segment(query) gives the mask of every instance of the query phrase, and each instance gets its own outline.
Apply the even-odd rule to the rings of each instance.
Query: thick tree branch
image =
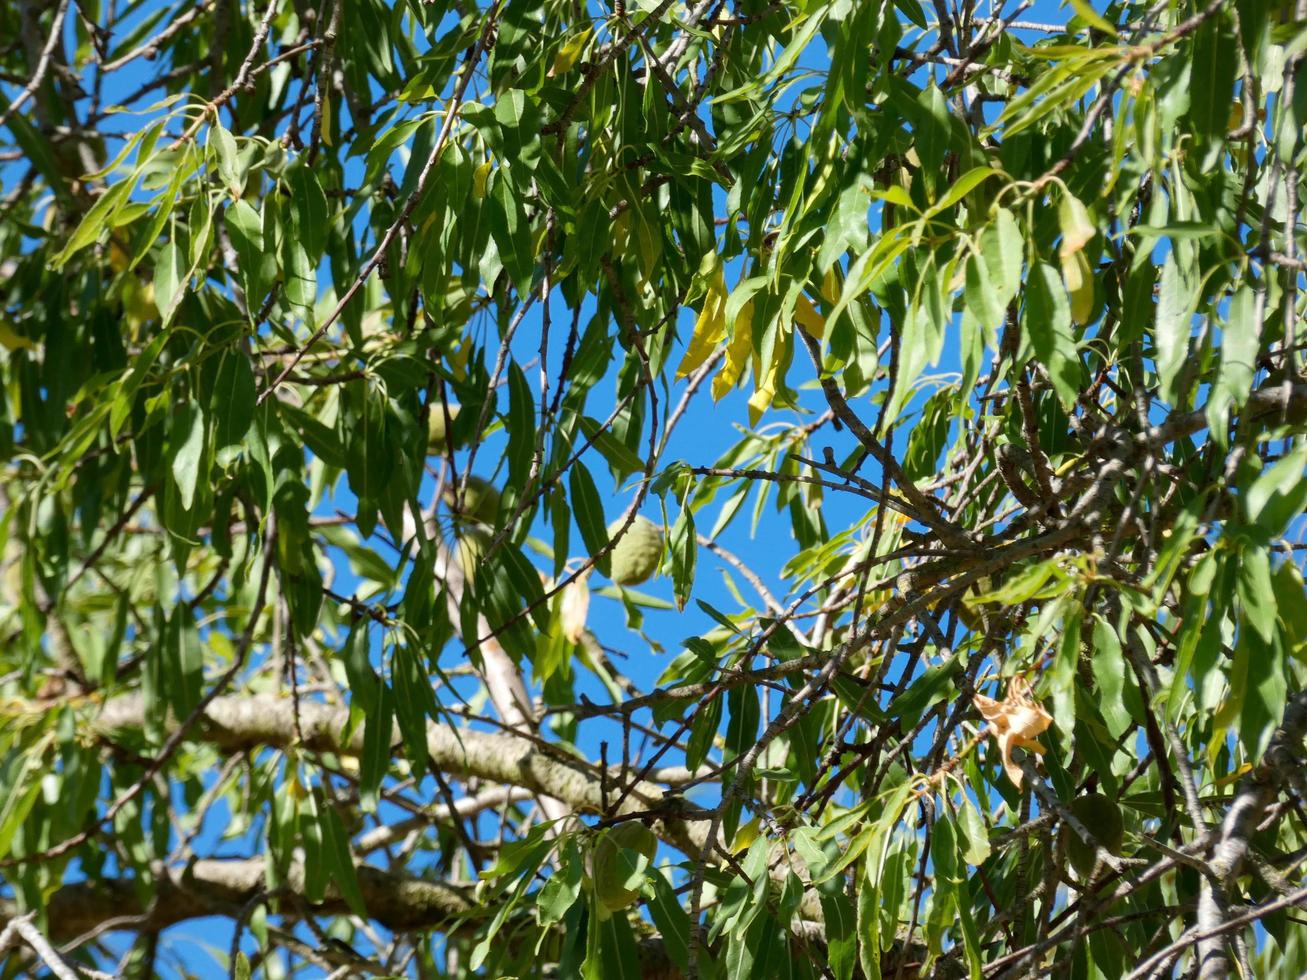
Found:
[[[151,883],[152,901],[142,904],[137,883],[127,878],[101,878],[63,886],[50,897],[47,908],[50,936],[57,942],[66,942],[83,936],[112,919],[131,919],[132,928],[155,932],[186,920],[216,915],[231,917],[266,888],[266,861],[261,858],[200,860],[175,868],[158,868]],[[453,928],[464,921],[484,916],[488,910],[475,901],[470,887],[393,874],[365,865],[356,868],[360,887],[370,918],[395,931]],[[327,899],[316,909],[326,915],[348,911],[339,894],[329,888]],[[292,894],[303,895],[304,869],[298,862],[289,869],[287,885]],[[0,915],[11,916],[14,910],[0,907]]]
[[[1307,735],[1307,693],[1301,693],[1290,700],[1282,723],[1273,736],[1264,759],[1241,783],[1227,812],[1212,850],[1210,866],[1219,887],[1206,877],[1202,879],[1197,918],[1199,975],[1200,980],[1217,980],[1228,975],[1230,969],[1224,941],[1226,896],[1222,893],[1242,864],[1253,834],[1283,784],[1300,765],[1297,755]]]
[[[563,801],[575,813],[600,813],[603,806],[600,775],[590,764],[541,751],[539,742],[510,734],[482,732],[431,723],[428,727],[427,750],[435,765],[448,775],[519,787]],[[193,736],[230,751],[247,751],[261,746],[286,749],[296,741],[292,702],[271,694],[217,697],[206,708],[202,726],[197,726]],[[666,813],[653,828],[668,843],[694,858],[703,854],[704,836],[691,830],[675,800],[661,787],[647,781],[636,785],[617,815],[660,810]],[[306,749],[357,757],[363,749],[363,732],[359,728],[349,740],[342,737],[348,718],[348,709],[316,702],[300,702],[299,719]],[[94,723],[100,734],[111,737],[144,725],[146,711],[143,697],[133,694],[107,701]],[[397,748],[400,743],[398,727],[392,741]]]

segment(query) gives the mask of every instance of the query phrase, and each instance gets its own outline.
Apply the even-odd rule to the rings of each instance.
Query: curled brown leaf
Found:
[[[972,701],[990,726],[1000,748],[1004,770],[1013,784],[1020,788],[1023,781],[1022,769],[1012,760],[1012,750],[1017,747],[1042,755],[1046,749],[1035,739],[1051,726],[1053,718],[1032,696],[1028,682],[1023,677],[1014,677],[1009,681],[1006,699],[1000,701],[977,694]]]

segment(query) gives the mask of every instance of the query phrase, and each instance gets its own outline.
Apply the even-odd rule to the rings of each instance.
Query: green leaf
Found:
[[[1063,598],[1046,606],[1033,631],[1035,635],[1048,635],[1046,624],[1054,623],[1055,617],[1063,619],[1052,669],[1048,671],[1048,689],[1052,696],[1052,712],[1057,730],[1070,748],[1074,743],[1076,707],[1075,700],[1077,673],[1080,657],[1080,640],[1082,609]]]
[[[946,689],[954,678],[956,655],[937,664],[931,666],[888,705],[886,712],[887,718],[900,718],[902,724],[911,726],[916,724],[929,706],[944,696]]]
[[[674,591],[678,611],[683,610],[689,598],[695,575],[698,545],[692,508],[687,503],[682,509],[670,532],[668,543]]]
[[[318,816],[322,842],[322,857],[327,866],[329,879],[354,914],[365,920],[369,919],[369,912],[364,899],[343,823],[333,804],[324,797],[320,788],[315,788],[315,794],[318,798]]]
[[[836,980],[852,980],[857,960],[857,946],[858,934],[854,908],[844,894],[836,892],[822,894],[821,903],[825,921],[825,933],[827,956],[827,965]]]
[[[578,423],[580,428],[620,478],[645,470],[645,463],[639,456],[613,435],[610,429],[602,428],[598,421],[587,416],[581,418]]]
[[[1247,492],[1245,504],[1249,519],[1257,524],[1272,538],[1283,536],[1291,523],[1307,506],[1307,442],[1300,442],[1296,447],[1259,475]]]
[[[1037,355],[1046,368],[1061,403],[1069,411],[1074,405],[1079,392],[1081,372],[1066,293],[1060,276],[1046,263],[1038,262],[1031,268],[1027,286],[1026,302],[1022,312],[1023,329]]]
[[[163,229],[167,225],[178,202],[178,195],[185,181],[193,169],[189,152],[184,158],[184,165],[180,165],[173,171],[168,187],[149,202],[154,208],[154,213],[148,223],[138,231],[135,237],[133,253],[127,267],[130,272],[156,247]]]
[[[340,438],[346,450],[346,468],[350,487],[359,499],[375,507],[382,497],[384,491],[394,472],[397,455],[386,423],[385,396],[365,381],[350,384],[345,407],[340,413],[338,422]],[[369,533],[370,528],[363,528],[364,534]]]
[[[568,837],[563,844],[558,869],[549,879],[537,894],[536,903],[542,925],[549,926],[561,921],[580,896],[585,875],[585,862],[574,837]]]
[[[325,250],[329,229],[328,206],[325,194],[314,171],[307,166],[299,166],[290,171],[287,177],[290,194],[290,234],[307,255],[308,265],[315,266]]]
[[[110,417],[110,434],[112,438],[117,439],[123,425],[131,414],[135,404],[135,396],[150,373],[162,348],[170,336],[168,330],[163,330],[150,341],[135,359],[131,369],[114,399]]]
[[[294,429],[298,430],[310,452],[328,466],[342,470],[346,468],[345,446],[340,433],[334,429],[328,427],[305,411],[286,403],[280,403],[277,407],[278,411]]]
[[[721,695],[711,699],[694,715],[686,748],[686,766],[693,771],[703,764],[715,738],[720,723],[724,700]]]
[[[1123,693],[1127,670],[1119,638],[1115,630],[1099,616],[1095,614],[1093,626],[1093,641],[1094,649],[1091,662],[1098,693],[1096,703],[1114,738],[1120,737],[1132,724],[1132,717],[1126,708]]]
[[[1241,662],[1235,667],[1246,676],[1239,722],[1240,739],[1247,751],[1250,761],[1261,761],[1276,728],[1283,717],[1287,698],[1287,681],[1283,647],[1277,636],[1265,643],[1255,628],[1252,632],[1245,631],[1236,649],[1236,660]]]
[[[894,396],[885,415],[885,426],[894,423],[915,392],[914,385],[925,368],[938,362],[942,352],[951,314],[947,307],[949,300],[942,293],[943,282],[948,279],[950,268],[942,271],[930,268],[923,275],[918,295],[906,311],[900,336],[900,354],[898,374],[894,383]]]
[[[189,717],[201,699],[203,690],[204,651],[193,621],[186,606],[180,606],[173,610],[169,623],[169,678],[170,700],[178,717]]]
[[[251,320],[256,316],[259,302],[271,279],[267,271],[275,267],[275,259],[266,252],[264,242],[263,218],[247,201],[239,200],[224,211],[224,223],[239,260],[239,273]]]
[[[1176,380],[1188,357],[1193,315],[1193,291],[1176,260],[1176,254],[1173,250],[1168,253],[1161,273],[1156,313],[1155,354],[1159,384],[1159,393],[1162,400],[1174,405],[1177,399]]]
[[[162,325],[166,327],[170,322],[184,296],[189,280],[189,267],[179,244],[174,240],[163,246],[154,270],[155,299],[161,316]]]
[[[325,898],[328,881],[328,862],[323,859],[322,832],[317,793],[311,793],[298,800],[301,789],[299,773],[288,772],[288,777],[292,782],[290,792],[296,796],[298,841],[303,853],[304,881],[304,897],[309,903],[318,904]]]
[[[1286,652],[1301,662],[1307,662],[1307,603],[1300,601],[1307,591],[1302,574],[1292,563],[1284,562],[1275,570],[1273,582],[1281,625],[1281,639],[1287,646]]]
[[[1225,151],[1225,137],[1233,101],[1233,92],[1239,59],[1231,23],[1224,11],[1219,11],[1201,24],[1193,36],[1189,111],[1186,119],[1199,139],[1200,153],[1195,161],[1199,173],[1210,171]]]
[[[527,605],[536,605],[530,614],[541,632],[550,628],[550,617],[547,605],[543,602],[544,591],[539,572],[517,546],[505,541],[497,552],[495,558],[506,573],[516,596],[525,601]]]
[[[860,253],[866,250],[868,237],[868,213],[870,202],[868,191],[862,181],[854,181],[842,191],[832,211],[830,221],[827,225],[817,261],[817,271],[823,275],[849,250]]]
[[[935,892],[932,902],[932,913],[928,921],[927,932],[929,937],[933,923],[945,922],[949,927],[956,925],[961,933],[971,980],[981,980],[984,962],[970,907],[965,867],[960,863],[961,851],[956,825],[951,815],[945,811],[939,815],[933,827],[930,852],[935,868]],[[956,920],[949,919],[949,912],[956,910]]]
[[[595,972],[584,974],[587,980],[592,977],[599,980],[640,980],[641,974],[639,959],[634,936],[627,918],[622,915],[613,915],[606,918],[594,915],[598,939],[594,967]]]
[[[968,256],[965,273],[964,297],[968,308],[975,320],[992,335],[1003,322],[1006,311],[1006,304],[1001,302],[999,293],[995,288],[985,259],[982,253],[975,252]]]
[[[389,770],[392,742],[394,731],[394,713],[392,696],[389,686],[382,682],[377,682],[374,689],[374,699],[368,706],[364,724],[364,737],[359,770],[359,783],[360,805],[367,812],[376,812],[380,786]]]
[[[415,778],[420,780],[427,772],[428,752],[426,736],[426,723],[431,696],[428,678],[423,675],[413,651],[403,644],[396,644],[391,663],[391,674],[394,687],[394,709],[410,766]]]
[[[571,508],[590,556],[598,555],[608,545],[609,537],[601,500],[593,479],[583,464],[577,463],[570,468],[568,477]],[[596,564],[601,574],[609,575],[608,555],[604,555]]]
[[[1223,233],[1219,225],[1194,221],[1177,221],[1162,225],[1141,225],[1130,228],[1126,233],[1148,239],[1163,237],[1168,237],[1174,240],[1189,240],[1213,237]]]
[[[930,30],[930,28],[923,9],[917,0],[894,0],[894,5],[917,27],[924,31]]]
[[[287,233],[283,238],[280,254],[284,293],[288,302],[306,319],[310,320],[317,294],[317,271],[313,260],[297,236]]]
[[[1063,587],[1056,561],[1046,560],[1024,566],[1009,576],[1002,586],[977,596],[975,601],[1011,606],[1017,605],[1033,598],[1047,598],[1061,593]]]
[[[1248,545],[1241,549],[1238,564],[1237,588],[1246,621],[1258,634],[1264,643],[1269,644],[1275,639],[1276,627],[1276,615],[1275,594],[1272,584],[1268,550],[1255,545]]]
[[[989,276],[995,306],[1004,310],[1016,294],[1022,280],[1023,254],[1023,238],[1014,216],[1006,208],[999,208],[993,223],[987,226],[981,234],[981,254],[984,260],[984,267]]]
[[[192,403],[186,406],[174,424],[170,440],[170,471],[176,484],[182,506],[188,510],[192,507],[204,453],[204,441],[206,425],[206,418],[199,406]]]
[[[683,972],[688,970],[690,922],[688,915],[680,904],[675,891],[661,871],[654,871],[649,876],[653,889],[653,898],[647,903],[650,916],[658,930],[667,956]]]
[[[535,265],[535,260],[531,227],[524,210],[521,197],[511,186],[509,181],[501,176],[495,183],[487,211],[490,222],[490,230],[502,262],[519,294],[525,295],[530,289]]]
[[[911,780],[903,780],[882,795],[883,805],[878,811],[878,818],[875,824],[864,828],[851,840],[843,852],[818,873],[813,871],[812,884],[817,886],[831,880],[875,845],[882,848],[881,856],[877,859],[883,861],[883,850],[893,829],[900,820],[913,787]],[[836,828],[830,824],[822,830],[824,834],[832,834]]]
[[[10,754],[3,768],[3,784],[6,788],[4,801],[0,806],[0,855],[9,856],[12,851],[12,843],[20,828],[27,819],[42,790],[42,777],[45,771],[43,756],[52,739],[51,735],[24,746],[22,751],[16,751]]]
[[[1007,104],[995,127],[1001,129],[1004,140],[1010,140],[1056,113],[1072,107],[1116,65],[1103,57],[1081,48],[1070,48],[1075,57],[1070,57],[1045,72],[1038,81]],[[1046,46],[1031,50],[1049,57],[1056,56],[1052,49]],[[1108,55],[1113,54],[1112,49],[1106,48]]]
[[[1089,25],[1115,37],[1117,32],[1115,27],[1095,10],[1087,0],[1069,0],[1077,15]]]
[[[83,218],[63,249],[51,260],[56,269],[63,267],[74,254],[96,241],[109,224],[118,210],[126,203],[135,185],[135,180],[124,180],[115,184],[98,197]]]
[[[983,864],[992,851],[987,830],[979,810],[969,797],[964,794],[959,809],[960,827],[965,845],[962,855],[967,864],[977,866]]]
[[[1206,414],[1215,438],[1223,445],[1230,406],[1241,407],[1249,396],[1255,375],[1257,357],[1261,344],[1261,327],[1255,315],[1256,303],[1253,288],[1245,283],[1235,293],[1230,302],[1228,319],[1221,336],[1219,371],[1206,407]]]
[[[877,924],[882,902],[882,896],[898,887],[898,883],[886,880],[885,867],[889,847],[913,787],[911,781],[903,780],[885,799],[884,806],[877,811],[877,819],[866,842],[858,894],[859,944],[859,959],[864,974],[871,980],[881,977],[881,956],[882,936]],[[890,913],[896,912],[896,902]]]
[[[230,131],[225,128],[220,121],[215,120],[208,131],[207,140],[207,147],[212,157],[216,160],[219,177],[233,195],[239,196],[243,183],[238,158],[238,148],[235,140]]]
[[[937,175],[943,173],[943,161],[951,145],[952,115],[941,90],[932,80],[920,91],[915,100],[906,100],[899,105],[908,115],[912,123],[916,139],[915,148],[921,162],[920,176],[928,195],[933,198],[935,194]]]
[[[509,412],[507,424],[508,442],[506,457],[509,468],[509,486],[526,488],[529,477],[536,438],[535,415],[535,400],[522,368],[514,362],[510,364],[508,373],[509,389]]]
[[[254,376],[246,356],[236,348],[224,352],[211,396],[208,412],[214,423],[214,450],[240,444],[253,421],[256,395]]]
[[[969,193],[985,181],[996,176],[1002,176],[1002,172],[986,166],[971,169],[956,179],[945,194],[929,209],[925,213],[925,218],[933,217],[962,200]]]

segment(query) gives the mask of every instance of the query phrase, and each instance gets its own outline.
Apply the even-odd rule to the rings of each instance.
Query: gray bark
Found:
[[[427,749],[439,770],[457,778],[520,787],[564,802],[571,812],[599,814],[604,804],[600,775],[594,766],[559,753],[549,753],[529,737],[505,733],[488,733],[432,723],[428,726]],[[286,748],[295,740],[294,706],[290,700],[269,694],[216,697],[207,709],[196,738],[234,752],[262,746]],[[342,737],[349,716],[346,707],[310,701],[299,704],[299,719],[306,749],[358,756],[362,751],[363,733],[357,729],[349,739]],[[105,735],[144,726],[145,708],[143,697],[134,694],[108,700],[94,724]],[[691,857],[703,856],[706,833],[690,827],[689,815],[678,810],[654,822],[652,829],[665,841]],[[655,783],[638,783],[621,806],[620,814],[656,810],[670,801],[666,790]],[[610,797],[616,799],[616,785],[611,783]],[[397,728],[392,743],[398,747],[400,741]]]
[[[1198,980],[1220,980],[1230,975],[1230,964],[1226,944],[1227,934],[1219,932],[1226,919],[1227,887],[1239,870],[1249,846],[1249,840],[1283,783],[1292,778],[1293,771],[1299,764],[1296,755],[1307,735],[1307,692],[1296,696],[1289,701],[1282,724],[1275,732],[1262,762],[1242,780],[1224,819],[1212,849],[1210,863],[1212,877],[1204,876],[1201,884],[1197,915],[1197,928],[1204,937],[1198,941]]]

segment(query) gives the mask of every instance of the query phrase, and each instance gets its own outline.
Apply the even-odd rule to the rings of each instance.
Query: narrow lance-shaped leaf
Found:
[[[1038,262],[1031,268],[1026,291],[1026,302],[1022,312],[1023,329],[1046,371],[1063,406],[1067,408],[1074,404],[1079,388],[1081,369],[1066,293],[1061,279],[1047,263]]]

